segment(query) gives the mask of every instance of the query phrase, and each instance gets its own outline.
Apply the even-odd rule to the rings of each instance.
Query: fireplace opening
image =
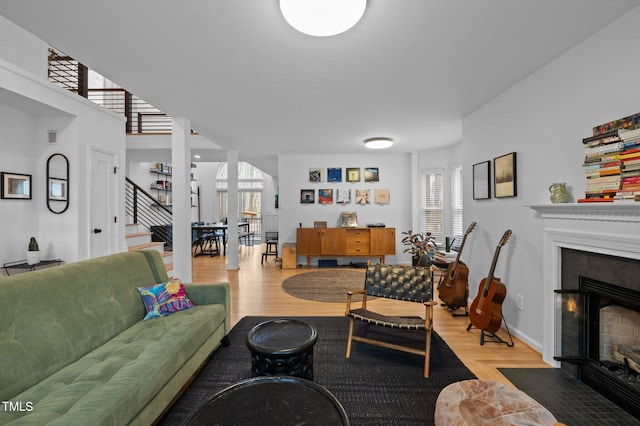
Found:
[[[560,329],[556,331],[556,359],[561,361],[561,367],[636,417],[640,419],[640,284],[636,274],[640,271],[639,262],[634,260],[632,270],[618,269],[629,264],[629,260],[594,253],[563,249],[562,289],[557,290],[556,313],[556,323]],[[595,256],[599,259],[592,263]],[[608,268],[602,269],[605,264]]]

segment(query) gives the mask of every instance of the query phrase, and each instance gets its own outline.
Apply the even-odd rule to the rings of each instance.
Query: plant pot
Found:
[[[41,252],[39,251],[27,251],[26,256],[27,263],[28,265],[32,265],[40,263],[41,257]]]

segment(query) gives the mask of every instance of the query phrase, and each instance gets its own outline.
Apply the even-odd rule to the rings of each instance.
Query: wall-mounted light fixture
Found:
[[[336,35],[346,31],[353,27],[362,17],[366,8],[366,0],[280,0],[280,8],[283,15],[286,20],[293,28],[305,34],[314,36],[323,37]]]
[[[381,137],[377,137],[375,138],[369,138],[364,141],[365,147],[369,149],[385,149],[390,147],[393,145],[393,141],[391,138]]]

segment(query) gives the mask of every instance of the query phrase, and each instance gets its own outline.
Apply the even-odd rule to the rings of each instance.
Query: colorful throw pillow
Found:
[[[176,278],[172,278],[167,282],[160,284],[144,287],[137,287],[144,303],[147,313],[143,320],[147,320],[155,317],[168,315],[172,313],[187,309],[192,308],[193,304],[187,296],[182,282]]]

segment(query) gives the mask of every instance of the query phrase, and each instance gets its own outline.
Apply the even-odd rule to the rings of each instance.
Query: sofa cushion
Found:
[[[138,287],[138,291],[141,296],[147,312],[143,320],[166,315],[186,309],[192,308],[193,304],[186,294],[184,285],[177,277],[170,280],[160,284],[143,287]]]
[[[140,321],[102,346],[12,399],[14,401],[31,401],[34,405],[32,412],[14,413],[18,416],[25,415],[15,424],[43,424],[76,425],[125,424],[137,414],[213,333],[224,336],[225,307],[221,305],[203,305],[151,321]]]

